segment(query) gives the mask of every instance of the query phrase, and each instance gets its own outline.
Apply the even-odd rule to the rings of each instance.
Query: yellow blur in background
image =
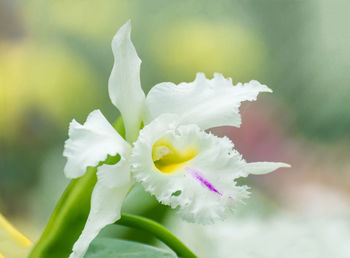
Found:
[[[249,80],[252,73],[257,74],[263,72],[263,65],[266,58],[266,55],[262,40],[251,31],[247,28],[238,25],[234,23],[212,23],[199,19],[190,19],[185,21],[181,21],[169,27],[161,27],[159,31],[153,33],[152,42],[157,42],[157,46],[151,47],[151,52],[162,71],[170,77],[174,74],[181,74],[185,78],[189,80],[193,79],[194,75],[193,71],[200,71],[212,76],[214,70],[224,74],[231,75],[234,79],[238,77],[242,80]]]
[[[85,63],[75,59],[73,54],[59,46],[41,46],[26,40],[24,42],[12,44],[8,43],[0,46],[0,83],[1,87],[0,100],[4,108],[0,109],[0,129],[3,136],[8,139],[16,136],[17,127],[26,116],[29,115],[30,109],[35,110],[48,116],[57,126],[61,126],[69,120],[71,115],[69,110],[78,108],[82,109],[93,102],[96,91],[93,85],[98,82],[90,73]]]
[[[11,225],[0,213],[0,257],[25,257],[28,253],[29,249],[32,245],[32,242]]]

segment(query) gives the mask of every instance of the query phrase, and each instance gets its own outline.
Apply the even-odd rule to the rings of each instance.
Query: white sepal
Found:
[[[141,87],[140,78],[140,69],[141,61],[130,38],[131,28],[131,23],[129,21],[121,27],[112,40],[112,48],[114,56],[114,65],[109,80],[108,85],[109,95],[112,102],[121,112],[126,130],[126,138],[128,142],[132,142],[136,140],[141,122],[141,114],[144,104],[145,95]]]
[[[292,167],[288,164],[279,162],[255,162],[251,163],[247,163],[245,169],[245,171],[247,175],[251,174],[256,175],[260,175],[269,173],[279,168],[281,168],[286,167],[284,168]]]
[[[126,195],[134,182],[130,178],[129,156],[126,160],[120,160],[117,164],[111,165],[107,165],[105,164],[99,167],[97,171],[97,182],[92,193],[90,213],[84,228],[79,238],[73,246],[73,251],[69,258],[79,258],[83,257],[91,242],[105,226],[113,223],[119,219],[121,215],[121,207]]]

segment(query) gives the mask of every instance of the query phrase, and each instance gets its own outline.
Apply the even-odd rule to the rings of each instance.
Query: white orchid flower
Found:
[[[226,125],[239,126],[241,122],[239,107],[242,101],[254,101],[259,92],[271,92],[270,88],[255,81],[244,84],[232,85],[231,79],[226,79],[220,74],[214,74],[214,78],[209,80],[200,72],[192,83],[182,83],[178,85],[170,83],[161,83],[153,87],[146,98],[140,84],[140,60],[130,39],[131,26],[129,21],[122,26],[113,39],[112,45],[115,61],[109,81],[109,93],[112,103],[120,110],[126,129],[126,139],[125,141],[109,123],[99,110],[92,111],[83,125],[73,120],[70,125],[69,137],[65,145],[64,155],[67,159],[65,173],[68,178],[75,178],[83,176],[88,166],[97,166],[109,156],[120,155],[120,161],[114,165],[102,164],[97,169],[97,182],[91,197],[91,210],[83,232],[73,247],[73,252],[70,257],[83,257],[90,243],[105,226],[119,220],[122,202],[135,180],[142,183],[144,187],[162,203],[178,209],[185,219],[201,223],[209,223],[229,215],[237,203],[248,196],[247,186],[237,186],[234,180],[240,177],[245,177],[249,174],[262,174],[270,172],[280,167],[288,167],[288,164],[267,162],[246,163],[239,153],[233,149],[234,145],[228,138],[220,138],[204,131],[209,128]],[[145,127],[138,133],[142,120]]]

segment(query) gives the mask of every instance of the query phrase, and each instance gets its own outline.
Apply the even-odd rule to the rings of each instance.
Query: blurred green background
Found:
[[[262,95],[256,103],[244,104],[241,110],[243,121],[242,128],[219,128],[212,130],[219,135],[228,135],[248,161],[282,161],[292,164],[293,168],[281,170],[270,175],[248,178],[248,184],[254,186],[255,191],[244,209],[244,214],[253,213],[262,216],[281,211],[300,216],[349,216],[350,186],[349,159],[350,127],[349,88],[350,74],[350,34],[349,1],[276,1],[174,1],[154,0],[148,1],[94,0],[60,1],[32,0],[21,1],[0,0],[0,211],[15,222],[34,240],[38,237],[67,182],[63,174],[64,161],[62,153],[69,122],[74,118],[83,123],[90,111],[99,108],[112,123],[119,114],[109,101],[107,83],[113,61],[110,43],[115,32],[127,19],[132,19],[132,38],[142,62],[141,73],[142,86],[146,92],[155,84],[164,81],[180,82],[193,80],[196,72],[205,72],[208,78],[215,72],[219,72],[239,83],[255,79],[269,86],[275,93]]]

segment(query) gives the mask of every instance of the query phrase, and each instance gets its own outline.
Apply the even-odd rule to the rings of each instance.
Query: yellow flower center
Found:
[[[169,140],[165,138],[161,138],[154,143],[152,150],[152,158],[155,166],[159,171],[163,173],[168,174],[172,173],[184,167],[188,161],[194,158],[198,153],[197,149],[193,146],[186,147],[185,149],[181,151],[175,148]]]

